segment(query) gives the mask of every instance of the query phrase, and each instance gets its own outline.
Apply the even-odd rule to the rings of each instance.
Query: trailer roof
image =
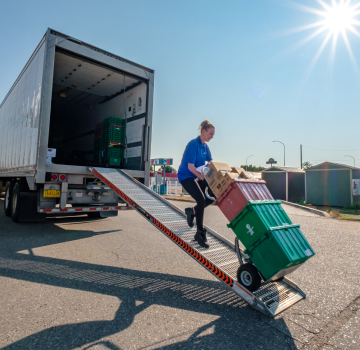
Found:
[[[80,40],[67,35],[59,32],[50,28],[49,29],[51,34],[61,37],[74,42],[83,46],[87,47],[103,54],[109,57],[113,57],[114,58],[133,65],[145,70],[151,73],[154,73],[154,70],[126,59],[120,56],[114,54],[102,49],[89,44],[84,42]]]
[[[131,61],[124,58],[108,52],[104,50],[91,45],[67,35],[59,32],[50,28],[47,29],[52,34],[61,37],[96,51],[104,54],[105,55],[130,64],[140,68],[151,73],[154,73],[154,70]],[[1,108],[12,91],[34,57],[38,50],[41,45],[43,44],[46,37],[46,33],[40,42],[27,62],[14,83],[2,101],[1,100],[0,107]]]

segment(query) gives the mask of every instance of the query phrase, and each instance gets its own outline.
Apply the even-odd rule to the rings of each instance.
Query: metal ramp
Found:
[[[105,183],[125,201],[146,218],[163,233],[205,268],[254,308],[268,316],[273,317],[305,297],[305,293],[294,283],[285,277],[281,282],[273,282],[263,283],[256,292],[251,292],[238,283],[236,275],[239,267],[239,261],[235,249],[235,245],[214,231],[207,227],[207,235],[210,248],[206,249],[202,247],[193,239],[197,228],[189,228],[184,212],[121,170],[117,169],[94,167],[89,170]]]

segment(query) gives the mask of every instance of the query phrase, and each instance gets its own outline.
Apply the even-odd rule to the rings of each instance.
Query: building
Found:
[[[349,207],[356,203],[360,203],[360,168],[357,168],[345,165],[327,162],[325,162],[307,169],[306,172],[305,182],[306,192],[306,202],[314,205],[340,207]]]
[[[274,199],[278,199],[293,202],[299,202],[305,200],[305,171],[299,168],[292,167],[278,166],[273,166],[261,171],[262,179],[266,181],[267,186]]]

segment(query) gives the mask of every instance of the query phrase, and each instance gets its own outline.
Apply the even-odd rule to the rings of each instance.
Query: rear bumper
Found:
[[[128,206],[104,206],[100,207],[95,206],[97,207],[71,207],[62,209],[58,208],[49,209],[49,208],[42,209],[38,208],[38,212],[41,213],[51,214],[54,213],[66,213],[93,212],[110,211],[129,210],[133,209],[132,207]]]

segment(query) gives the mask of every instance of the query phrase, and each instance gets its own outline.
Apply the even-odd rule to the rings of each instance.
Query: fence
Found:
[[[166,195],[173,195],[178,196],[185,192],[185,191],[179,181],[166,181],[166,185],[165,192]],[[163,190],[163,181],[161,182],[156,182],[156,178],[150,178],[150,183],[149,188],[156,192],[160,194]]]

